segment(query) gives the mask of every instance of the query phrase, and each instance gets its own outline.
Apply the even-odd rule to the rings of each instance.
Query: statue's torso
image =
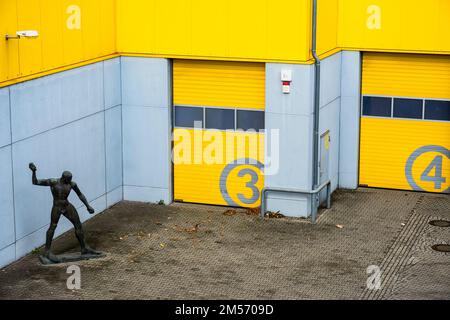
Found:
[[[68,206],[70,204],[68,200],[68,198],[73,187],[69,184],[63,184],[59,179],[56,183],[51,186],[51,189],[54,200],[54,205],[60,207],[64,208]]]

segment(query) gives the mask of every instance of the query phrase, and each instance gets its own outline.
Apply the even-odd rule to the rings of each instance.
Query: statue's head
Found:
[[[62,182],[68,184],[70,184],[72,181],[72,173],[68,171],[64,171],[66,172],[63,172],[62,177]]]

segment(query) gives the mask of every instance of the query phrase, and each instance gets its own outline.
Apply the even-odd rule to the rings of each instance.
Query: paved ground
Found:
[[[450,243],[450,228],[431,227],[428,222],[435,218],[450,219],[450,196],[368,189],[354,191],[339,191],[334,196],[333,209],[322,211],[318,225],[311,225],[308,221],[296,219],[268,219],[262,221],[240,209],[236,215],[224,215],[225,208],[179,204],[164,206],[124,202],[89,221],[85,226],[91,246],[110,253],[106,259],[80,263],[82,275],[82,290],[72,292],[66,288],[67,266],[45,267],[40,265],[36,254],[30,255],[0,272],[0,299],[277,299],[405,299],[409,298],[450,299],[450,253],[439,253],[432,251],[431,246],[438,243]],[[372,291],[366,290],[367,268],[371,265],[378,265],[382,272],[382,290]],[[73,234],[69,232],[55,242],[55,253],[76,250],[77,243]]]

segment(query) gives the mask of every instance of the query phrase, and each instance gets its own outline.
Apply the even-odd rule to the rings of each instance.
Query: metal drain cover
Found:
[[[433,220],[432,222],[431,220],[429,224],[436,227],[450,227],[450,221],[442,220]]]
[[[438,244],[440,245],[436,245],[432,246],[432,249],[438,252],[450,253],[450,245],[446,244]]]

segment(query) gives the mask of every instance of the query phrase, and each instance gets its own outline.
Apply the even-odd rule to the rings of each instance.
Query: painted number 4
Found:
[[[442,176],[443,166],[443,156],[437,156],[425,170],[422,174],[421,176],[421,180],[423,181],[430,182],[434,182],[435,188],[436,190],[440,190],[442,188],[442,184],[446,183],[446,179]],[[431,174],[434,172],[434,175]]]

